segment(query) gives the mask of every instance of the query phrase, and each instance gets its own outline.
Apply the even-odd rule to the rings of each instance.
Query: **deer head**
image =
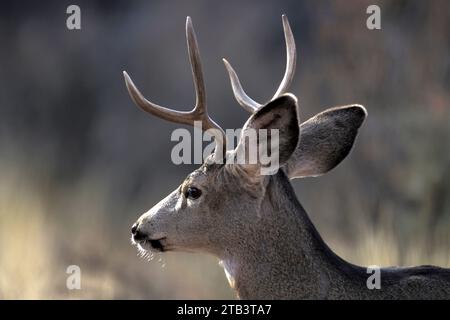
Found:
[[[203,165],[185,178],[181,185],[147,212],[142,215],[132,227],[132,237],[141,249],[162,251],[175,250],[208,252],[222,257],[235,247],[243,244],[256,233],[264,232],[264,228],[271,228],[267,215],[277,220],[277,213],[269,210],[266,204],[269,189],[272,198],[284,191],[278,190],[276,181],[294,177],[315,176],[326,172],[338,164],[350,151],[358,129],[366,115],[364,107],[356,105],[331,109],[322,113],[300,125],[296,97],[287,91],[292,81],[295,69],[296,53],[294,39],[287,18],[283,14],[282,18],[287,50],[287,60],[286,71],[282,81],[274,96],[266,103],[260,104],[246,95],[235,72],[229,63],[223,60],[228,71],[235,96],[240,105],[252,113],[243,128],[243,135],[247,130],[272,129],[279,129],[279,164],[282,169],[275,175],[261,175],[259,169],[262,163],[250,164],[231,164],[218,160],[235,156],[244,144],[242,137],[235,150],[225,150],[226,138],[222,129],[207,115],[206,96],[198,47],[191,19],[187,17],[186,32],[188,49],[196,94],[196,104],[191,112],[180,112],[165,108],[149,101],[140,93],[128,75],[124,72],[126,85],[133,101],[143,110],[156,116],[172,122],[192,125],[195,120],[202,121],[204,129],[213,129],[216,145],[215,151]],[[259,139],[254,143],[260,143]]]

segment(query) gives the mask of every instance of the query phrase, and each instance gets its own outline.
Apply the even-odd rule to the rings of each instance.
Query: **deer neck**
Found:
[[[333,253],[329,247],[323,241],[302,207],[298,201],[288,178],[281,172],[270,178],[261,206],[260,217],[253,225],[249,231],[245,241],[238,241],[223,254],[222,263],[231,286],[237,291],[239,297],[245,299],[310,298],[326,298],[333,294],[335,283],[340,286],[337,291],[342,292],[348,282],[347,279],[355,276],[362,277],[362,269],[346,262]]]

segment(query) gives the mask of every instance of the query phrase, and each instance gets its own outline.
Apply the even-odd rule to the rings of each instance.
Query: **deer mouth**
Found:
[[[164,238],[154,239],[144,239],[138,242],[138,245],[141,249],[146,250],[163,252],[168,250],[166,242],[166,237],[162,237]]]
[[[147,240],[152,248],[158,250],[162,252],[165,250],[163,242],[166,238],[164,236],[164,238],[152,240]]]

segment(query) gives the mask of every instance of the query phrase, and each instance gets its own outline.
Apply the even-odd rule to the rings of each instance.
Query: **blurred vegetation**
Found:
[[[71,3],[62,1],[40,3],[21,1],[2,1],[0,5],[0,69],[2,76],[0,80],[0,298],[234,298],[216,258],[204,255],[169,253],[148,262],[139,258],[129,239],[129,229],[138,216],[175,188],[195,166],[174,166],[170,160],[170,133],[176,126],[146,115],[134,107],[126,92],[121,73],[126,68],[146,95],[158,103],[186,111],[194,102],[184,35],[184,22],[187,14],[193,18],[202,54],[210,112],[224,128],[240,128],[248,116],[233,99],[229,82],[220,58],[227,57],[236,68],[248,93],[259,101],[270,98],[282,76],[285,56],[280,14],[287,13],[296,39],[299,55],[296,79],[291,89],[299,98],[303,120],[333,105],[362,103],[370,113],[351,154],[341,165],[323,177],[293,181],[297,195],[327,243],[339,254],[353,263],[385,265],[433,264],[450,267],[450,4],[445,0],[320,1],[227,1],[212,3],[208,1],[76,1],[82,11],[82,31],[70,31],[65,28],[66,8]],[[82,291],[68,291],[65,286],[67,265],[78,264],[82,271]],[[382,31],[366,30],[366,7],[377,3],[382,9]]]

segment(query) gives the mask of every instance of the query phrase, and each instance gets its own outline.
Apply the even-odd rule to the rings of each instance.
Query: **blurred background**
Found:
[[[299,97],[303,121],[328,107],[353,103],[363,104],[369,113],[351,153],[343,163],[325,176],[293,181],[298,197],[326,242],[342,257],[356,264],[398,265],[431,264],[450,267],[450,2],[445,0],[293,1],[76,1],[0,1],[0,299],[181,298],[235,298],[215,257],[199,254],[167,253],[149,261],[138,257],[136,249],[130,245],[130,227],[138,217],[175,188],[195,166],[172,164],[170,134],[177,126],[142,113],[130,100],[123,81],[122,70],[127,70],[137,85],[151,101],[180,110],[189,110],[195,101],[186,47],[184,26],[187,14],[193,18],[201,51],[211,116],[225,128],[240,128],[249,115],[235,102],[221,58],[226,56],[236,69],[247,92],[256,100],[265,101],[273,95],[283,75],[285,64],[285,48],[281,19],[283,12],[288,15],[299,53],[296,78],[290,90]],[[82,290],[66,290],[66,268],[74,263],[82,270]],[[81,30],[71,31],[66,28],[66,7],[75,3],[81,7]],[[380,5],[382,30],[366,29],[366,8],[372,4]]]

